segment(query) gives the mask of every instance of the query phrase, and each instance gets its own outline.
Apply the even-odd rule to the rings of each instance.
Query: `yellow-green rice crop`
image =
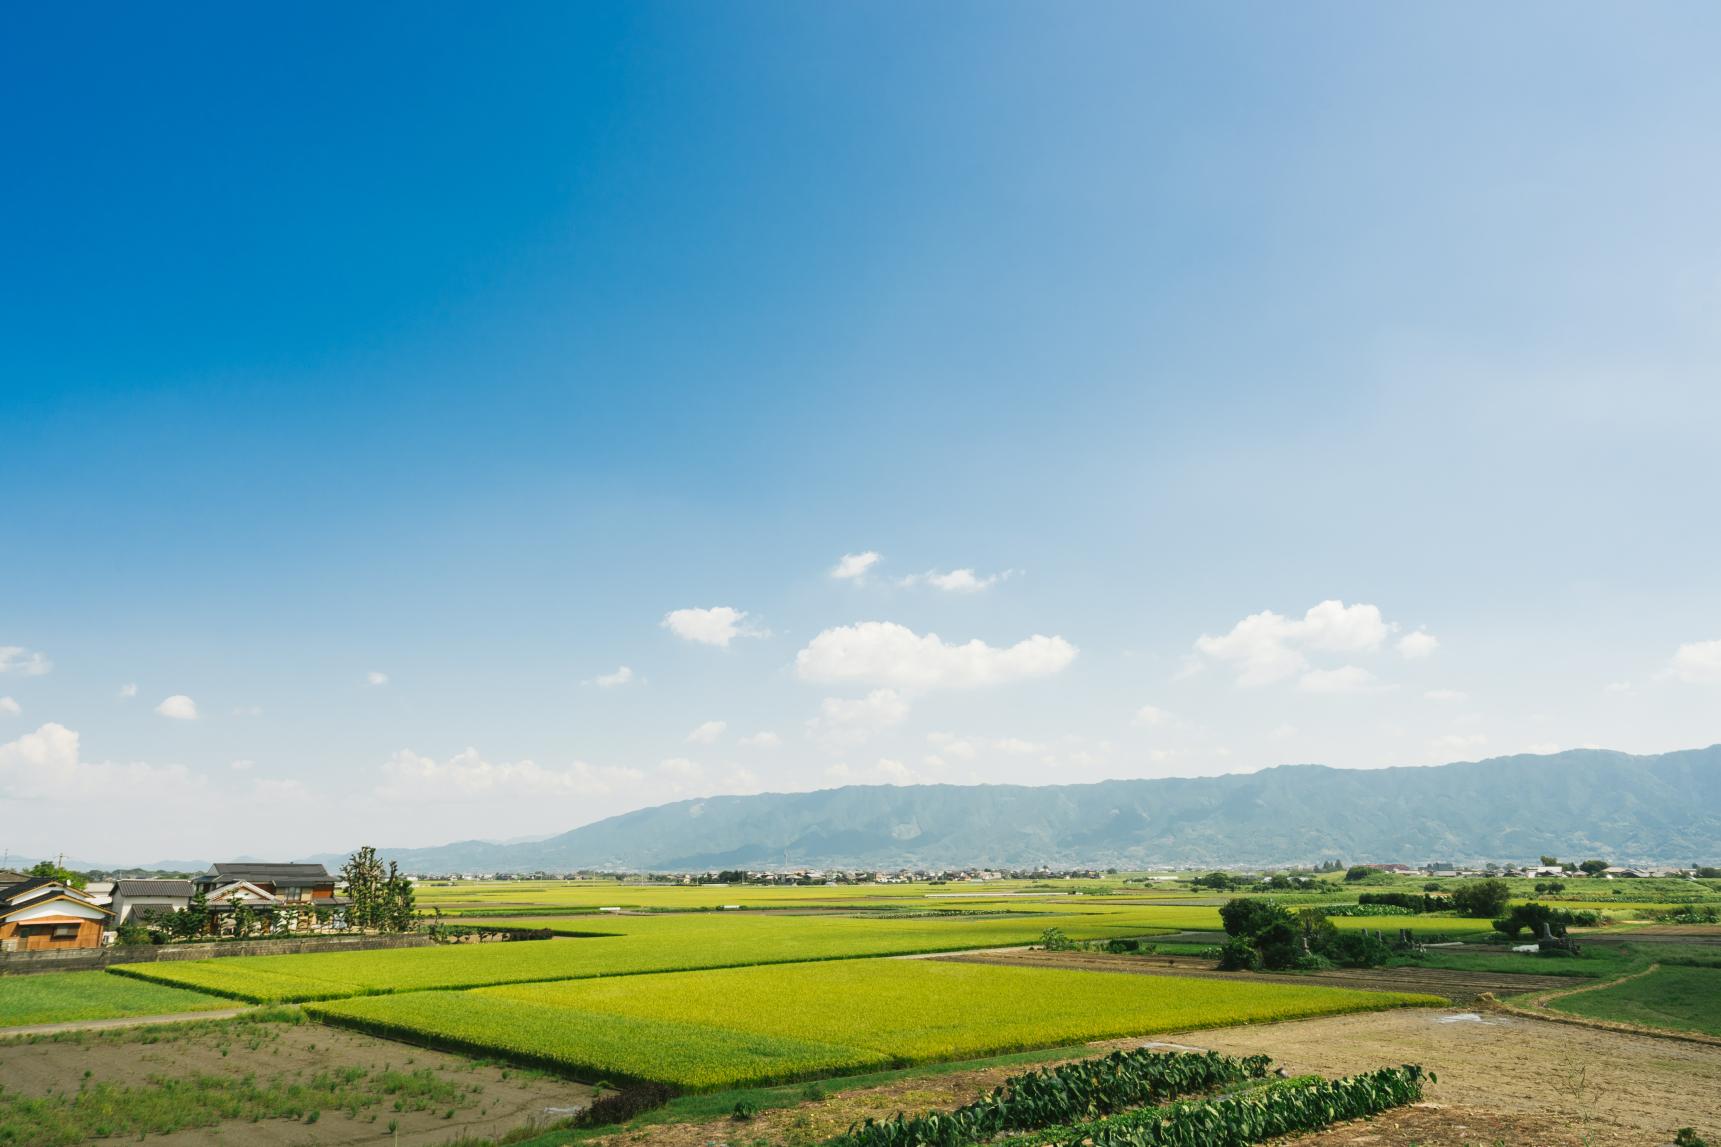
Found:
[[[585,1076],[653,1079],[698,1090],[878,1067],[942,1061],[1124,1036],[1398,1006],[1444,1003],[1434,997],[1224,980],[1191,979],[930,961],[871,959],[496,987],[463,992],[418,993],[315,1005],[312,1012],[337,1022],[433,1042],[503,1053]]]
[[[1097,915],[1079,918],[1038,916],[890,918],[834,916],[777,916],[701,913],[607,918],[593,927],[615,928],[621,934],[596,938],[445,946],[365,952],[282,955],[116,966],[110,972],[259,1002],[331,999],[360,995],[626,974],[1032,944],[1047,926],[1055,923],[1075,938],[1092,938],[1141,933],[1144,927],[1134,920]],[[587,918],[560,919],[556,923],[583,929]]]

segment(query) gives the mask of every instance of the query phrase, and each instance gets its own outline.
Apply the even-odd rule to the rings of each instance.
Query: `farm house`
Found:
[[[51,878],[35,878],[0,889],[0,951],[33,951],[53,949],[101,947],[112,912],[81,890]]]

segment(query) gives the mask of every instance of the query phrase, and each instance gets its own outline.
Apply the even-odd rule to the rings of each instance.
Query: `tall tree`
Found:
[[[31,877],[51,879],[74,888],[82,889],[87,885],[85,877],[52,861],[43,860],[31,867],[28,873]]]
[[[351,855],[340,870],[350,903],[347,909],[348,927],[362,930],[380,928],[382,914],[385,908],[384,897],[385,873],[375,848],[367,845],[360,848]]]

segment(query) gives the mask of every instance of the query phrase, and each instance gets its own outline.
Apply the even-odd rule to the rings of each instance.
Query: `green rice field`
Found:
[[[1721,1036],[1721,969],[1710,967],[1663,966],[1646,975],[1623,980],[1617,984],[1550,1000],[1547,1007],[1573,1015],[1642,1026]]]
[[[869,959],[598,980],[513,985],[459,992],[421,992],[312,1005],[313,1015],[383,1034],[522,1059],[588,1078],[647,1079],[698,1090],[963,1058],[1155,1032],[1443,1002],[1432,997],[1328,988],[910,960]]]
[[[782,916],[698,913],[673,915],[616,917],[603,922],[618,934],[577,939],[456,945],[363,952],[306,954],[131,965],[113,968],[111,973],[256,1002],[293,1002],[395,992],[464,988],[513,983],[1030,944],[1051,924],[1081,938],[1142,934],[1144,926],[1139,920],[1099,915],[1072,925],[1068,918],[1024,914],[1008,917],[934,917]],[[586,918],[555,918],[557,926],[583,930]]]
[[[108,975],[101,971],[77,971],[8,976],[0,980],[0,1028],[27,1025],[169,1014],[231,1007],[231,1002],[202,993],[162,984]]]

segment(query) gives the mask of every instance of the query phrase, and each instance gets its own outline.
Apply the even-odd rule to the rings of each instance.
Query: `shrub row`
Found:
[[[1039,1070],[1009,1078],[984,1099],[956,1110],[909,1117],[901,1114],[884,1121],[867,1120],[831,1142],[834,1147],[958,1147],[987,1140],[1005,1131],[1022,1131],[1094,1119],[1111,1112],[1204,1091],[1223,1084],[1264,1077],[1270,1060],[1265,1055],[1238,1059],[1211,1052],[1162,1053],[1141,1049]]]
[[[1337,1080],[1295,1081],[1202,1101],[1142,1110],[1110,1119],[1034,1137],[1033,1143],[1057,1147],[1243,1147],[1286,1135],[1317,1130],[1342,1121],[1370,1116],[1420,1100],[1425,1073],[1419,1065],[1404,1065]]]
[[[1454,907],[1451,898],[1437,895],[1402,892],[1386,892],[1359,894],[1358,903],[1364,905],[1378,905],[1395,906],[1408,909],[1414,913],[1429,913],[1450,911]]]
[[[1320,910],[1325,914],[1334,917],[1368,917],[1411,916],[1418,915],[1417,911],[1403,906],[1387,904],[1359,904],[1339,904],[1322,906]]]

